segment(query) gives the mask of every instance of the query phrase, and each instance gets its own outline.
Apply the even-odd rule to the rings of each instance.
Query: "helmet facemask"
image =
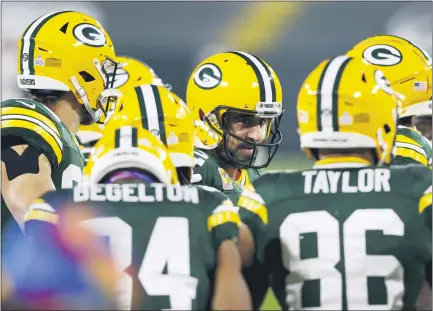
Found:
[[[96,60],[93,61],[104,82],[104,90],[98,98],[97,103],[97,108],[95,112],[90,106],[88,107],[84,101],[85,108],[92,116],[95,121],[100,124],[105,124],[109,118],[115,110],[117,104],[121,98],[121,93],[116,89],[114,89],[114,85],[117,74],[121,68],[119,65],[119,63],[108,57],[101,64]]]
[[[414,116],[411,121],[411,125],[417,130],[426,138],[431,142],[432,140],[432,115],[426,115],[424,116]]]
[[[204,121],[222,138],[220,145],[216,148],[216,152],[220,155],[221,160],[237,168],[263,168],[268,166],[275,154],[281,141],[282,137],[279,127],[282,115],[281,104],[277,103],[271,103],[269,107],[265,107],[266,103],[259,103],[255,111],[231,108],[226,106],[220,106],[204,117]],[[260,126],[260,138],[255,141],[251,138],[247,137],[243,138],[239,135],[233,132],[233,125],[238,126],[236,132],[246,132],[250,131],[252,126]]]

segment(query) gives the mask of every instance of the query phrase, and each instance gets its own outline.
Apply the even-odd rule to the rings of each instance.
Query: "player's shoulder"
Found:
[[[219,166],[216,160],[212,157],[204,150],[199,149],[195,148],[194,151],[194,168],[197,169],[201,168],[212,169],[216,170]]]
[[[234,189],[233,182],[228,174],[218,163],[213,157],[209,155],[203,150],[195,149],[194,152],[194,170],[192,180],[192,184],[200,184],[214,187],[220,190],[225,191],[230,191]]]
[[[209,179],[213,177],[211,173],[212,170],[215,170],[216,163],[205,151],[195,148],[194,151],[194,166],[192,180],[192,184],[209,184]]]
[[[391,165],[389,169],[391,177],[391,182],[395,184],[401,184],[405,194],[406,193],[409,192],[417,197],[424,192],[426,188],[432,184],[432,171],[430,168],[420,164],[408,164],[406,165]]]
[[[66,128],[57,116],[51,110],[40,103],[29,99],[10,99],[1,102],[1,133],[2,137],[11,136],[18,137],[23,144],[27,144],[41,150],[47,157],[52,164],[56,166],[62,161],[63,156],[64,138],[64,134],[68,132]]]
[[[15,98],[13,99],[8,99],[1,102],[2,115],[22,115],[34,118],[41,121],[39,117],[41,115],[49,120],[54,123],[56,127],[61,127],[61,122],[57,115],[53,112],[47,107],[45,105],[34,100],[22,98]]]
[[[413,177],[418,180],[425,180],[431,182],[432,173],[431,169],[423,165],[415,163],[411,163],[413,164],[401,165],[390,165],[388,169],[390,170],[391,174],[395,177],[409,176]]]
[[[252,183],[255,190],[261,197],[267,205],[271,205],[274,202],[282,200],[286,200],[303,194],[304,182],[303,170],[267,170]]]
[[[398,126],[396,140],[397,143],[410,144],[414,144],[412,145],[418,146],[429,151],[431,150],[431,148],[430,144],[426,138],[422,135],[422,133],[415,129],[410,127],[404,126]]]
[[[256,191],[246,190],[243,192],[241,197],[245,199],[252,200],[257,202],[261,204],[268,204],[283,197],[286,198],[292,194],[293,190],[293,185],[297,185],[300,184],[299,180],[301,177],[300,171],[290,170],[266,170],[253,182],[253,186]]]
[[[222,202],[227,200],[231,202],[231,201],[228,196],[218,189],[210,186],[202,185],[194,185],[190,187],[195,187],[198,191],[199,195],[201,199],[205,199],[207,201]]]
[[[279,185],[282,183],[286,183],[298,179],[302,177],[303,170],[266,170],[253,182],[255,189],[259,189],[263,187],[275,187],[275,185]]]
[[[416,139],[419,139],[422,135],[420,132],[413,128],[407,126],[399,125],[397,129],[397,135],[402,135]]]

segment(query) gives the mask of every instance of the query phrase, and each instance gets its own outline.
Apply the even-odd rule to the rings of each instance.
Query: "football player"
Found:
[[[370,63],[380,68],[389,80],[394,90],[404,96],[397,134],[396,143],[397,148],[395,158],[391,164],[398,164],[419,163],[426,165],[431,164],[432,148],[431,137],[432,115],[432,61],[428,53],[413,43],[400,37],[387,35],[370,37],[358,43],[346,54],[349,56],[362,57]]]
[[[244,256],[255,255],[266,268],[274,292],[283,310],[400,310],[413,309],[425,278],[431,283],[431,273],[425,273],[425,266],[431,260],[432,224],[431,206],[432,200],[431,170],[423,165],[389,166],[397,130],[398,98],[381,71],[359,58],[351,58],[345,55],[323,61],[306,78],[298,95],[297,112],[301,147],[309,157],[317,161],[312,169],[296,172],[266,173],[253,183],[256,192],[244,192],[238,203],[242,222],[247,225],[254,238],[240,240],[240,246],[249,241],[251,251],[243,249]]]
[[[115,59],[118,63],[118,69],[113,84],[113,88],[119,89],[121,91],[124,86],[131,86],[133,87],[145,84],[164,85],[161,79],[157,76],[152,68],[140,61],[130,57],[122,56],[116,56]],[[95,123],[90,125],[81,125],[76,134],[81,147],[81,149],[86,161],[91,151],[91,149],[102,136],[104,127],[104,124]]]
[[[243,189],[250,186],[252,181],[260,175],[259,169],[267,167],[274,156],[281,141],[281,134],[279,128],[280,121],[283,114],[282,103],[282,91],[279,79],[273,69],[263,60],[253,55],[243,52],[225,52],[216,54],[202,61],[194,70],[189,79],[186,94],[186,102],[193,114],[196,126],[196,134],[198,138],[196,146],[193,183],[210,186],[226,193],[232,200],[236,202]]]
[[[47,193],[30,210],[26,215],[25,232],[34,243],[45,244],[39,238],[41,227],[56,224],[61,228],[63,208],[68,204],[73,208],[84,205],[93,210],[97,217],[84,220],[81,224],[97,234],[108,237],[114,261],[123,275],[118,288],[119,309],[164,310],[202,310],[210,308],[225,310],[251,309],[249,293],[241,273],[241,260],[236,246],[240,222],[238,210],[224,194],[212,188],[174,185],[172,180],[176,180],[176,172],[167,148],[154,134],[144,129],[141,122],[135,123],[123,122],[129,115],[108,121],[103,137],[97,142],[89,162],[94,161],[91,171],[91,183],[73,189]],[[161,86],[160,93],[167,92],[160,98],[167,99],[168,90]]]
[[[62,11],[45,14],[29,25],[18,41],[18,72],[17,81],[20,89],[29,90],[30,99],[11,99],[1,102],[2,168],[2,224],[13,216],[13,226],[22,225],[23,217],[31,202],[46,191],[63,188],[70,188],[81,181],[84,160],[74,135],[81,124],[89,124],[96,121],[103,122],[107,111],[112,109],[98,101],[98,97],[101,92],[111,87],[116,72],[117,64],[113,59],[115,53],[113,44],[108,34],[98,21],[83,13],[71,11]]]
[[[168,149],[170,157],[176,168],[180,184],[185,185],[191,183],[192,171],[194,164],[194,125],[191,113],[187,106],[179,96],[172,92],[168,91],[166,87],[152,84],[144,84],[135,86],[131,85],[127,86],[122,89],[123,96],[116,109],[117,113],[113,115],[112,119],[116,119],[123,118],[118,122],[131,122],[138,121],[144,129],[149,131],[160,139]],[[86,172],[91,168],[85,168]]]

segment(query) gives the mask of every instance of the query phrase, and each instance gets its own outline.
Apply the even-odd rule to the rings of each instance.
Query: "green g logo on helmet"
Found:
[[[206,63],[208,64],[203,64],[200,68],[199,67],[194,75],[194,81],[197,86],[203,89],[212,89],[218,86],[222,80],[222,73],[219,67],[212,63]]]

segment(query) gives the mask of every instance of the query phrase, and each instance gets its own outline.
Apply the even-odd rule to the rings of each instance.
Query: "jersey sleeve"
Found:
[[[432,225],[432,171],[427,167],[418,165],[408,168],[411,170],[413,177],[413,194],[417,202],[417,206],[419,214],[423,216],[425,221],[426,226],[430,229],[429,235],[431,235]]]
[[[194,154],[195,160],[195,165],[192,178],[192,184],[198,185],[202,185],[214,188],[222,192],[230,198],[234,202],[238,201],[239,192],[235,191],[234,183],[226,171],[220,167],[214,159],[207,155],[204,151],[195,149]]]
[[[249,229],[253,237],[256,251],[256,258],[262,258],[261,254],[262,254],[264,250],[263,248],[266,243],[266,227],[268,223],[268,212],[265,203],[260,195],[256,192],[246,190],[242,192],[242,193],[237,204],[239,208],[239,213],[242,223],[246,225]]]
[[[209,198],[206,202],[207,207],[207,230],[211,233],[214,247],[216,251],[224,240],[232,240],[237,243],[239,236],[240,221],[239,208],[233,205],[232,201],[225,195],[216,189],[205,186],[199,186],[202,191],[206,192],[206,196]]]
[[[209,156],[205,152],[198,150],[194,150],[194,167],[192,179],[192,183],[198,185],[204,185],[213,187],[214,185],[213,175],[210,173]]]
[[[59,222],[59,218],[62,211],[67,205],[67,204],[72,198],[72,189],[65,189],[63,190],[52,191],[47,193],[33,202],[30,207],[24,218],[24,231],[26,236],[33,241],[46,237],[47,232],[52,232]]]
[[[38,109],[38,103],[31,101],[21,101],[9,100],[1,103],[1,133],[2,139],[13,136],[18,137],[23,144],[27,144],[41,151],[48,159],[53,167],[57,167],[62,160],[63,154],[63,145],[60,132],[52,116],[46,113],[42,109]]]
[[[415,164],[413,163],[421,164],[426,166],[430,165],[431,157],[431,147],[427,144],[422,136],[422,134],[413,129],[406,127],[401,126],[398,128],[395,145],[396,147],[396,152],[393,164],[398,165]]]
[[[418,210],[420,214],[424,215],[425,219],[425,222],[430,231],[432,230],[432,186],[430,185],[423,193],[420,198],[418,202]]]

